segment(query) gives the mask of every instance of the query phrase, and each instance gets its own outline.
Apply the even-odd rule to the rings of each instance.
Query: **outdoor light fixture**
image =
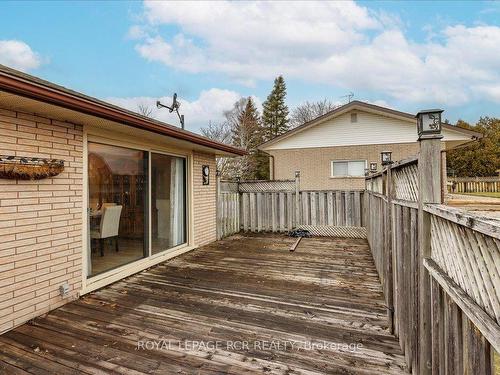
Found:
[[[377,163],[375,162],[370,162],[370,166],[369,171],[372,172],[376,172],[377,170]]]
[[[390,151],[382,151],[381,154],[381,162],[382,166],[386,166],[387,165],[392,164],[392,152]]]
[[[210,169],[208,165],[203,165],[202,168],[202,184],[205,185],[209,185],[210,182],[209,181]]]
[[[172,104],[171,106],[167,106],[163,104],[159,101],[155,102],[158,109],[165,108],[167,108],[169,111],[171,114],[174,110],[176,112],[179,118],[182,130],[183,128],[184,130],[184,115],[179,114],[179,110],[180,104],[177,100],[177,94],[175,93],[174,92]]]
[[[419,139],[426,138],[441,138],[441,113],[444,111],[440,109],[432,109],[428,110],[422,110],[418,112],[416,116],[417,120],[417,127]]]

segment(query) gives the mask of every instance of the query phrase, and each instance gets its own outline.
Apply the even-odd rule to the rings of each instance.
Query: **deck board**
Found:
[[[288,374],[405,374],[406,365],[397,340],[388,331],[382,290],[366,240],[322,238],[303,239],[294,253],[288,250],[295,240],[279,235],[249,235],[234,236],[190,252],[83,297],[33,321],[0,336],[0,373],[41,374],[51,373],[122,374],[253,374],[257,373]],[[331,348],[298,347],[312,343],[325,344],[362,344],[356,351]],[[157,341],[159,350],[138,350],[138,341]]]

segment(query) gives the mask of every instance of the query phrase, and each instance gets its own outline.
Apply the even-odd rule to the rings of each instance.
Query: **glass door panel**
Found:
[[[148,152],[121,147],[88,142],[88,162],[89,224],[89,262],[88,276],[92,276],[145,257],[148,249],[147,237],[148,217]]]
[[[155,254],[167,249],[177,246],[186,242],[186,163],[184,158],[161,154],[151,153],[151,224],[152,236],[151,245],[152,253]]]

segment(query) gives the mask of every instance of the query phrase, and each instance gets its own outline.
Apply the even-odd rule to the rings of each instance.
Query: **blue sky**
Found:
[[[259,103],[266,99],[276,75],[283,74],[287,83],[289,109],[303,102],[326,98],[342,104],[347,93],[354,92],[355,98],[413,113],[424,107],[441,107],[452,122],[460,118],[474,122],[482,115],[500,116],[500,2],[404,2],[376,1],[316,3],[265,3],[221,2],[211,3],[88,1],[75,2],[7,1],[0,5],[0,62],[73,89],[136,110],[139,104],[152,105],[158,97],[168,102],[170,94],[176,91],[183,100],[181,112],[185,112],[187,128],[196,131],[209,121],[220,121],[223,113],[241,96],[254,96]],[[163,111],[153,113],[158,119],[176,123],[176,118]]]

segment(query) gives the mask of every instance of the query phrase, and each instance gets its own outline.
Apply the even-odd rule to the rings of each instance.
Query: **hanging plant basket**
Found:
[[[53,177],[61,173],[64,169],[64,160],[23,157],[0,155],[0,178],[5,179],[36,180]]]

